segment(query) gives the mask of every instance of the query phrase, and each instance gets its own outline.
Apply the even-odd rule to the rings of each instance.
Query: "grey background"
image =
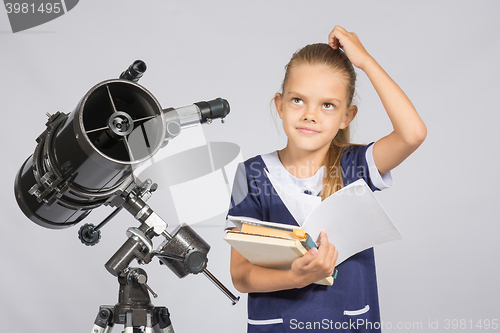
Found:
[[[136,222],[124,212],[104,229],[101,244],[89,249],[77,240],[77,227],[61,230],[47,230],[32,223],[19,211],[12,192],[15,173],[35,148],[35,139],[43,130],[47,112],[69,112],[95,83],[118,76],[134,59],[144,59],[149,68],[141,83],[157,97],[163,107],[184,105],[221,96],[229,100],[233,109],[224,126],[218,122],[204,129],[208,141],[229,141],[240,145],[244,158],[282,148],[286,140],[273,121],[270,101],[282,82],[283,67],[295,50],[309,43],[326,41],[328,33],[337,24],[357,33],[367,49],[406,92],[428,126],[428,139],[406,162],[393,171],[395,186],[377,196],[403,234],[403,241],[379,246],[376,255],[382,320],[394,329],[397,324],[422,323],[421,332],[430,331],[428,323],[437,323],[443,331],[446,319],[472,321],[500,319],[498,275],[499,243],[498,167],[499,79],[499,5],[497,1],[149,1],[130,0],[124,1],[83,1],[62,17],[22,33],[11,34],[5,10],[0,10],[0,89],[2,110],[1,145],[3,190],[0,194],[2,213],[2,267],[0,277],[2,331],[89,332],[100,305],[117,303],[117,282],[102,266],[125,239],[125,230]],[[190,276],[180,281],[167,269],[154,263],[147,266],[150,286],[161,296],[153,303],[169,307],[177,332],[211,331],[242,332],[246,327],[246,298],[234,307],[204,276]],[[357,102],[360,110],[355,122],[354,141],[360,143],[372,142],[392,131],[390,123],[377,96],[363,72],[359,73]],[[212,246],[208,268],[233,291],[229,275],[229,246],[222,239],[223,214],[197,225],[196,229]],[[86,222],[98,222],[108,211],[94,211]],[[153,197],[151,207],[160,207],[166,199]]]

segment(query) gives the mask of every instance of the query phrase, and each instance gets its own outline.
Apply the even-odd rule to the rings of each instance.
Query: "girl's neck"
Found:
[[[288,145],[283,149],[278,152],[278,156],[282,164],[289,173],[298,178],[307,178],[312,177],[324,164],[324,160],[327,152],[319,151],[311,152],[294,149]]]

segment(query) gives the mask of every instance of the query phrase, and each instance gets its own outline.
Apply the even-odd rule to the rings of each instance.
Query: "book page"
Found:
[[[321,230],[325,230],[329,240],[336,248],[339,253],[337,265],[349,257],[355,254],[378,244],[401,239],[401,235],[364,180],[360,179],[338,191],[323,201],[307,218],[302,228],[316,241]]]
[[[244,234],[227,231],[225,240],[249,261],[254,264],[259,266],[289,270],[293,260],[305,254],[308,251],[303,247],[299,241],[295,240],[269,236],[263,236],[248,234]]]
[[[240,230],[242,229],[242,225],[243,223],[247,223],[265,226],[274,227],[285,229],[293,230],[295,228],[299,228],[299,226],[296,226],[285,224],[274,222],[261,221],[257,219],[249,217],[239,216],[234,216],[228,215],[228,219],[232,221],[236,227]]]

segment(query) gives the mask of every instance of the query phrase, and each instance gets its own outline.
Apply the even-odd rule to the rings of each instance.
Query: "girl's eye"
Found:
[[[293,98],[292,101],[294,104],[300,105],[302,104],[302,100],[299,98]]]
[[[325,103],[324,105],[323,103],[323,108],[327,110],[333,110],[335,106],[333,104],[329,103]]]

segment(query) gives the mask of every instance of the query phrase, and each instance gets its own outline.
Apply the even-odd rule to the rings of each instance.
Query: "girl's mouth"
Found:
[[[306,127],[298,127],[297,130],[303,134],[308,135],[314,135],[320,133],[319,131]]]

